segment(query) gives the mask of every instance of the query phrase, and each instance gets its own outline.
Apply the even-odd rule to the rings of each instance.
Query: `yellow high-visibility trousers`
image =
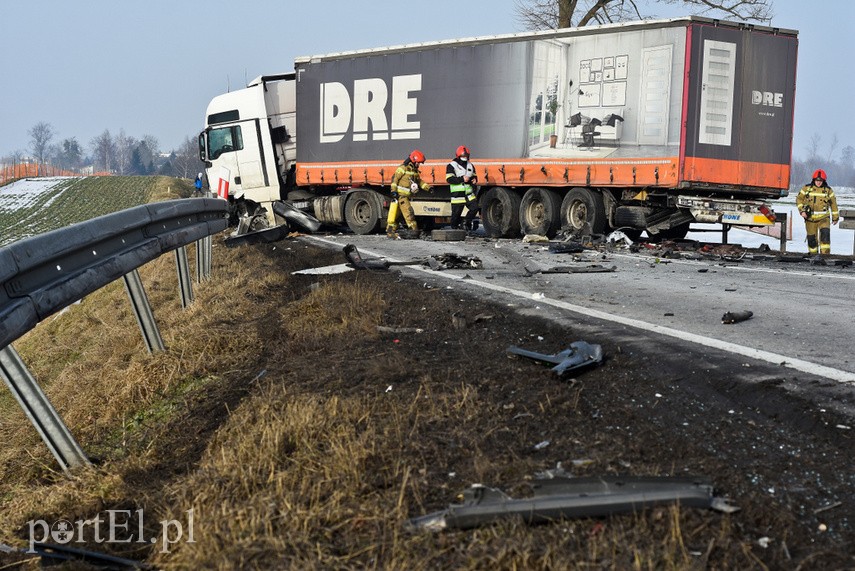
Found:
[[[399,212],[403,217],[409,229],[416,231],[418,229],[413,209],[409,197],[403,196],[399,196],[396,201],[394,199],[390,205],[389,212],[387,219],[387,234],[391,234],[395,233],[398,227],[397,220]]]
[[[806,231],[807,235],[807,241],[809,253],[815,254],[817,253],[830,254],[830,218],[826,218],[816,221],[805,220]]]

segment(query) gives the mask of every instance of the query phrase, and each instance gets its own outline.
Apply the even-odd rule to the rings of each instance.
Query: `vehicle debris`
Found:
[[[287,225],[282,225],[244,234],[234,234],[226,237],[223,241],[226,247],[232,248],[244,245],[275,242],[283,239],[289,235],[291,231]]]
[[[549,238],[547,236],[534,234],[526,234],[521,241],[524,243],[538,243],[549,242]]]
[[[588,366],[598,364],[602,361],[603,357],[602,347],[597,344],[590,344],[584,341],[577,341],[570,344],[569,348],[552,355],[539,353],[512,346],[508,347],[507,352],[511,354],[528,358],[534,360],[555,365],[551,370],[560,377],[569,371]]]
[[[344,245],[343,252],[345,257],[348,262],[348,265],[357,269],[381,271],[388,270],[390,264],[386,260],[378,258],[363,259],[355,245],[351,244]]]
[[[722,324],[732,324],[737,323],[748,320],[753,316],[753,312],[745,310],[747,311],[726,312],[722,317]]]
[[[471,318],[469,318],[461,312],[456,312],[451,315],[452,320],[452,324],[455,329],[464,329],[477,323],[494,319],[494,315],[485,313],[478,314]]]
[[[628,247],[632,246],[634,242],[623,232],[619,230],[615,230],[607,236],[605,240],[608,245],[613,246],[618,245],[619,242]]]
[[[41,566],[49,566],[58,565],[70,561],[78,562],[115,570],[122,570],[153,569],[150,565],[141,562],[88,550],[74,548],[59,544],[36,543],[31,548],[41,558]]]
[[[356,269],[349,264],[345,263],[334,265],[303,269],[292,272],[292,275],[331,275],[349,272]],[[314,290],[318,287],[313,284]]]
[[[582,253],[585,249],[581,243],[577,242],[550,242],[548,249],[550,253]]]
[[[483,269],[483,262],[477,257],[460,255],[452,253],[445,253],[440,255],[428,257],[422,264],[427,266],[436,271],[440,271],[450,269]]]
[[[423,333],[424,329],[420,328],[406,327],[396,327],[382,326],[378,325],[376,328],[378,332],[383,333]]]
[[[513,499],[500,490],[476,484],[465,490],[458,497],[458,503],[452,503],[446,509],[408,520],[408,527],[413,530],[440,531],[446,529],[469,529],[491,523],[501,518],[518,516],[528,524],[549,523],[561,518],[603,517],[621,513],[630,513],[643,508],[679,503],[683,507],[693,507],[711,509],[725,513],[732,513],[740,509],[723,498],[715,496],[713,486],[704,479],[680,477],[597,477],[571,478],[560,476],[549,479],[536,480],[531,483],[534,495],[530,498]]]

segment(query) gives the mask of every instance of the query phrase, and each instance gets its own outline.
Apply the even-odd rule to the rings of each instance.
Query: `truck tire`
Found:
[[[496,238],[503,237],[511,238],[520,236],[520,213],[521,196],[514,191],[503,187],[492,187],[480,199],[482,223],[487,236]]]
[[[367,190],[360,190],[349,193],[345,208],[345,219],[348,226],[356,235],[364,235],[375,233],[379,228],[383,216],[382,205],[379,195],[373,191]]]
[[[565,196],[561,204],[560,218],[562,227],[566,227],[575,232],[584,232],[587,225],[591,234],[603,234],[607,226],[607,219],[602,195],[598,192],[587,188],[572,188]]]
[[[546,236],[550,238],[554,237],[561,227],[560,213],[561,199],[555,191],[548,189],[535,187],[528,190],[522,198],[520,208],[520,225],[523,235],[533,234]]]

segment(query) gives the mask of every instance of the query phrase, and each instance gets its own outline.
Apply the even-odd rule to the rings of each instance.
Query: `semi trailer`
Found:
[[[397,166],[416,148],[428,157],[420,172],[435,192],[415,194],[412,201],[417,218],[428,225],[451,214],[444,169],[459,145],[470,147],[477,171],[482,224],[490,237],[509,237],[533,233],[552,237],[562,229],[597,234],[619,227],[631,236],[683,238],[693,222],[749,226],[772,225],[775,216],[768,202],[789,193],[798,37],[792,30],[691,16],[679,18],[432,42],[296,58],[292,72],[258,77],[242,89],[216,96],[208,106],[198,145],[211,187],[232,202],[245,232],[285,225],[293,212],[309,213],[322,224],[345,225],[358,235],[383,230],[390,202],[389,184]]]

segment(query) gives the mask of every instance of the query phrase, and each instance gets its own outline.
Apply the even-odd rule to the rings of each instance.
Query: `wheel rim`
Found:
[[[571,204],[569,215],[569,221],[571,226],[575,229],[580,229],[584,227],[588,220],[588,212],[587,205],[580,201],[576,201]]]
[[[361,225],[367,224],[371,217],[371,208],[367,201],[359,198],[355,204],[352,212],[355,220]]]
[[[503,211],[503,207],[500,201],[497,200],[490,205],[487,213],[491,222],[497,226],[502,219]]]
[[[543,202],[539,201],[533,201],[527,210],[527,221],[530,226],[538,227],[543,225],[546,220],[546,215]]]

